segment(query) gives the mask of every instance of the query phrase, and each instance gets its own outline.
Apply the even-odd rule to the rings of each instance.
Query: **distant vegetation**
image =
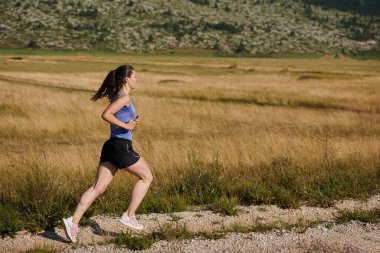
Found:
[[[284,53],[299,54],[317,54],[324,53],[344,55],[356,55],[360,52],[380,52],[380,1],[370,0],[326,1],[318,0],[249,0],[238,0],[234,1],[222,0],[202,0],[160,1],[153,0],[139,1],[130,0],[105,2],[100,0],[86,1],[26,0],[24,1],[5,1],[0,7],[1,36],[0,47],[21,48],[40,48],[78,50],[107,50],[121,52],[194,52],[201,50],[216,54],[251,55]]]

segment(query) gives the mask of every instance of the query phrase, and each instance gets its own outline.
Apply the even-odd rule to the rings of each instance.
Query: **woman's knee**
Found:
[[[143,177],[143,181],[144,180],[149,183],[151,183],[153,180],[153,175],[146,161],[145,162],[143,168],[143,170],[141,170],[145,173],[142,173]]]
[[[141,167],[139,172],[138,172],[136,176],[141,180],[142,180],[146,183],[151,183],[153,180],[153,176],[148,166],[145,166]]]
[[[101,185],[95,185],[94,187],[93,185],[93,190],[94,190],[97,196],[98,196],[104,193],[107,188],[107,186]]]
[[[141,157],[137,163],[129,167],[125,168],[125,170],[132,174],[136,176],[141,180],[142,180],[147,183],[151,183],[153,180],[153,176],[151,171],[147,163],[144,158]]]
[[[145,175],[143,179],[145,181],[148,183],[151,183],[153,180],[153,176],[150,170],[149,169],[148,167],[147,169],[147,173],[145,173]]]

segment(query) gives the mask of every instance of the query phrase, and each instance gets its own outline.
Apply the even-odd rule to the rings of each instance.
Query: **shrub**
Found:
[[[189,1],[195,4],[205,5],[209,5],[209,0],[191,0]]]
[[[129,249],[134,250],[142,250],[150,248],[154,242],[151,237],[147,236],[136,236],[132,235],[129,233],[122,233],[117,236],[115,240],[115,244],[119,246],[127,246]]]
[[[224,195],[216,201],[211,207],[212,210],[219,213],[226,215],[230,215],[228,216],[234,215],[234,216],[238,214],[237,210],[235,208],[238,202],[237,198],[235,197],[228,198],[228,197]]]

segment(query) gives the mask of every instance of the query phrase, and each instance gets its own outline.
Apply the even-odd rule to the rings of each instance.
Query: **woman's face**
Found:
[[[128,84],[131,89],[135,89],[137,81],[136,72],[137,71],[133,70],[131,76],[132,77],[126,77],[127,86]]]

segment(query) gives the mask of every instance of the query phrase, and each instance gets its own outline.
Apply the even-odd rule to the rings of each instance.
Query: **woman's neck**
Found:
[[[123,92],[129,96],[130,88],[124,85],[122,89]]]

